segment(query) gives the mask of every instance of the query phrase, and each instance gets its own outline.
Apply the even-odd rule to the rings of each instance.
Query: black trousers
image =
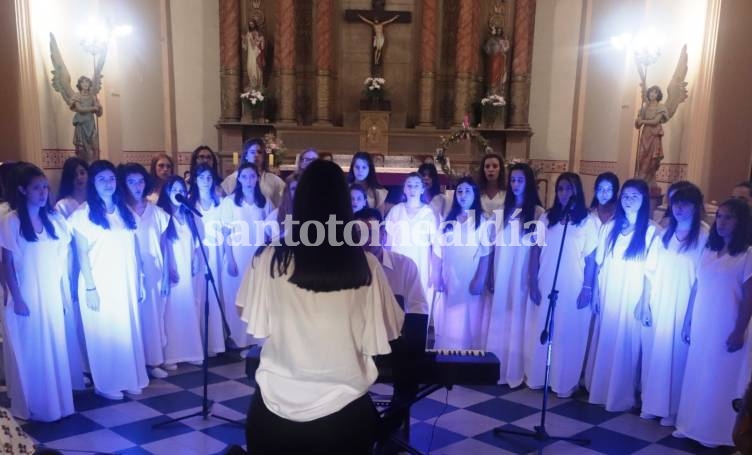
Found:
[[[336,413],[308,422],[295,422],[280,417],[268,410],[263,401],[261,393],[257,390],[251,402],[246,425],[246,438],[248,453],[252,455],[281,454],[355,454],[370,455],[379,433],[380,420],[374,405],[367,393],[355,400]]]

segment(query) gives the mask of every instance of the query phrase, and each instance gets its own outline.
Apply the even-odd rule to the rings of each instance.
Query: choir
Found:
[[[653,222],[647,183],[633,178],[620,186],[616,175],[604,172],[595,180],[593,201],[588,207],[579,175],[565,172],[556,179],[554,205],[544,211],[531,167],[519,162],[505,169],[501,156],[489,153],[481,162],[478,178],[460,178],[453,191],[441,191],[436,167],[427,163],[404,178],[403,201],[390,208],[369,153],[355,153],[347,177],[355,219],[384,223],[377,243],[365,249],[375,254],[393,287],[409,288],[408,310],[428,313],[434,330],[433,348],[487,350],[500,358],[501,384],[543,388],[547,351],[540,341],[560,254],[549,387],[554,393],[567,398],[584,386],[589,401],[610,411],[641,410],[641,416],[675,428],[674,436],[691,438],[707,446],[732,445],[732,400],[742,396],[752,371],[748,324],[752,313],[751,207],[740,197],[721,204],[712,225],[706,225],[702,191],[689,181],[671,185],[665,218]],[[48,180],[40,169],[29,163],[3,164],[0,212],[5,370],[13,414],[22,419],[53,421],[74,413],[72,390],[83,388],[89,376],[98,395],[114,400],[142,392],[152,378],[163,378],[181,362],[202,363],[202,339],[207,337],[210,356],[257,343],[235,307],[244,275],[259,247],[285,234],[246,227],[282,220],[295,209],[295,190],[300,177],[319,154],[312,148],[301,153],[297,170],[284,181],[269,171],[263,140],[247,141],[239,168],[222,183],[217,173],[217,156],[205,145],[194,150],[188,182],[176,176],[169,156],[156,156],[150,174],[142,165],[68,159],[64,166],[56,205],[51,206]],[[206,255],[219,295],[206,283],[202,247]],[[204,333],[204,301],[209,298],[208,333]],[[203,242],[195,240],[189,227],[195,222]],[[200,219],[182,207],[185,203],[202,215]]]

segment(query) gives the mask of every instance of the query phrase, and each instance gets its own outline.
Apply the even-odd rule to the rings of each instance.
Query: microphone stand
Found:
[[[190,207],[180,204],[184,214],[192,233],[193,240],[198,244],[201,251],[206,272],[204,276],[205,280],[204,317],[203,323],[204,327],[203,348],[203,362],[202,366],[203,380],[202,407],[199,411],[183,416],[155,424],[152,428],[159,428],[173,423],[201,415],[205,421],[211,416],[238,426],[245,426],[241,423],[212,413],[211,408],[214,402],[208,399],[208,345],[209,323],[209,284],[211,283],[212,289],[216,298],[222,319],[223,325],[223,330],[226,337],[229,336],[229,327],[226,321],[225,316],[205,249],[201,240],[193,213]]]
[[[556,288],[559,271],[563,249],[566,238],[568,226],[570,221],[571,203],[568,203],[564,209],[564,227],[561,242],[559,248],[555,271],[551,290],[548,296],[549,304],[545,324],[540,336],[540,344],[547,344],[547,350],[544,381],[540,425],[534,427],[534,431],[504,429],[500,427],[493,429],[494,435],[513,434],[533,438],[538,441],[544,441],[559,440],[572,442],[585,445],[590,444],[590,439],[581,438],[554,436],[549,435],[546,429],[546,420],[548,401],[550,369],[551,365],[553,336],[554,332],[554,316],[559,292]]]

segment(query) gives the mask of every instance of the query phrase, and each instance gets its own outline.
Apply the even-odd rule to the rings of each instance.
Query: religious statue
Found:
[[[507,76],[506,72],[507,54],[510,48],[510,43],[504,36],[502,28],[491,24],[489,27],[491,33],[484,46],[484,51],[487,55],[486,71],[487,93],[501,95],[503,92],[503,85],[506,81]]]
[[[382,49],[385,43],[384,27],[398,19],[400,15],[394,15],[391,19],[381,22],[376,18],[372,21],[359,14],[358,17],[364,22],[372,26],[374,35],[373,39],[374,57],[374,65],[379,65],[382,53]]]
[[[102,71],[106,55],[106,46],[101,53],[96,55],[96,59],[93,77],[80,76],[76,84],[77,93],[72,90],[70,75],[63,60],[54,35],[50,33],[50,47],[53,70],[52,87],[61,94],[68,107],[75,112],[72,123],[74,127],[73,142],[77,156],[89,163],[99,158],[99,146],[97,118],[103,114],[102,107],[96,96],[101,89]]]
[[[666,102],[662,104],[663,94],[658,86],[647,87],[646,80],[646,64],[641,64],[638,60],[638,71],[641,79],[642,105],[635,122],[635,128],[640,130],[638,144],[636,170],[635,176],[644,180],[650,185],[654,184],[657,171],[663,158],[662,138],[664,134],[662,125],[670,120],[676,112],[679,105],[687,99],[688,95],[685,78],[688,70],[686,44],[682,50],[672,78],[667,87],[667,97]]]
[[[244,35],[242,41],[242,49],[247,52],[246,57],[246,69],[249,81],[248,91],[253,90],[260,90],[263,86],[263,73],[265,65],[265,39],[259,28],[257,23],[254,19],[248,20],[248,30]]]

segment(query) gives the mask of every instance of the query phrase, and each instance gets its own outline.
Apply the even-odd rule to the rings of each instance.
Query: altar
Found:
[[[234,169],[233,155],[240,152],[243,141],[271,133],[283,141],[288,152],[283,164],[293,164],[296,154],[309,147],[333,155],[350,155],[362,149],[377,157],[411,157],[410,167],[435,154],[438,147],[461,127],[473,127],[484,139],[485,148],[472,141],[457,141],[445,148],[455,173],[475,172],[483,155],[490,150],[509,159],[529,159],[531,130],[529,123],[531,49],[534,29],[529,26],[536,13],[533,0],[465,2],[400,2],[397,8],[382,0],[369,2],[299,2],[281,0],[274,2],[227,3],[227,8],[220,8],[221,115],[216,124],[223,174]]]

